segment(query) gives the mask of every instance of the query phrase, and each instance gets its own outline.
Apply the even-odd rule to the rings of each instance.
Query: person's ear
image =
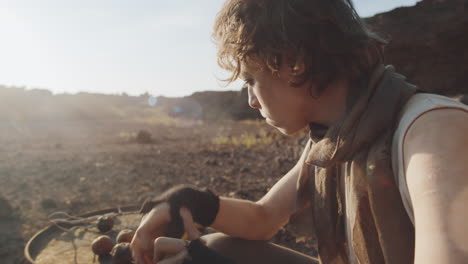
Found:
[[[282,57],[282,61],[287,65],[289,72],[292,76],[299,76],[305,73],[305,65],[302,59],[297,57],[297,55],[290,52],[285,52]]]
[[[296,60],[294,64],[291,67],[291,74],[294,76],[301,76],[305,71],[305,65],[302,61]]]

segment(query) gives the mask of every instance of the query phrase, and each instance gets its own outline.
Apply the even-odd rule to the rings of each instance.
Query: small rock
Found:
[[[49,198],[48,198],[41,200],[41,205],[43,209],[50,209],[57,208],[57,205],[55,201]]]
[[[242,173],[246,173],[251,171],[250,168],[244,167],[240,169],[241,174]]]

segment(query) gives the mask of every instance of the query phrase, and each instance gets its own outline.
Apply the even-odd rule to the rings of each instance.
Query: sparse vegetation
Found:
[[[213,139],[211,143],[218,145],[225,145],[242,146],[248,148],[258,145],[267,145],[272,143],[278,136],[272,132],[268,132],[262,128],[258,133],[250,133],[246,132],[239,136],[218,136]]]

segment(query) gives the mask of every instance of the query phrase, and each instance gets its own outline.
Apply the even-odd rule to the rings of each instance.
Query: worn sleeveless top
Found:
[[[404,206],[409,217],[414,225],[414,218],[411,200],[406,182],[403,159],[403,143],[406,133],[413,123],[417,119],[424,114],[439,109],[463,109],[468,111],[468,106],[447,97],[432,94],[420,93],[412,96],[408,101],[402,110],[402,114],[398,125],[393,136],[392,147],[392,166],[396,183],[400,192]],[[341,193],[344,194],[345,200],[345,215],[346,219],[345,223],[346,237],[348,241],[351,241],[352,233],[351,226],[353,226],[352,219],[348,218],[346,203],[348,200],[347,181],[350,177],[346,177],[348,168],[347,169],[345,163],[340,174],[340,183]],[[353,250],[349,242],[347,248],[350,263],[358,263]]]

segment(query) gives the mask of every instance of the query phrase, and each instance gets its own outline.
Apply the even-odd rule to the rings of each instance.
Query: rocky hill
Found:
[[[127,121],[140,121],[148,123],[161,122],[170,122],[175,118],[180,118],[200,120],[232,120],[253,119],[261,117],[258,112],[248,106],[247,99],[247,90],[220,92],[198,92],[186,97],[178,98],[159,97],[155,98],[146,93],[139,96],[95,94],[91,93],[65,94],[53,95],[50,91],[37,89],[27,90],[21,87],[9,87],[0,85],[0,122],[9,121],[45,122],[54,121],[114,121],[118,120]]]
[[[378,14],[365,20],[369,25],[382,36],[391,40],[386,49],[386,63],[395,65],[397,70],[407,76],[410,81],[418,85],[421,89],[437,93],[451,95],[463,93],[468,93],[468,0],[424,0],[411,7],[401,7],[385,13]]]
[[[468,0],[422,0],[414,6],[397,8],[365,19],[366,23],[375,31],[390,41],[386,48],[386,64],[392,64],[413,83],[424,90],[445,95],[468,94]],[[146,94],[136,97],[124,95],[101,95],[85,93],[74,95],[54,95],[44,90],[36,90],[30,91],[0,86],[0,120],[107,120],[148,119],[164,116],[206,120],[218,120],[231,119],[235,120],[260,118],[258,111],[251,109],[247,103],[247,90],[222,92],[198,92],[183,98],[157,97],[157,104],[148,104],[150,97]]]
[[[199,92],[194,93],[190,96],[181,98],[171,98],[159,97],[159,103],[165,110],[165,112],[172,116],[179,117],[193,118],[207,120],[219,120],[223,119],[238,120],[262,118],[258,111],[249,107],[248,102],[248,93],[246,88],[244,88],[240,91],[216,92],[217,91]]]

